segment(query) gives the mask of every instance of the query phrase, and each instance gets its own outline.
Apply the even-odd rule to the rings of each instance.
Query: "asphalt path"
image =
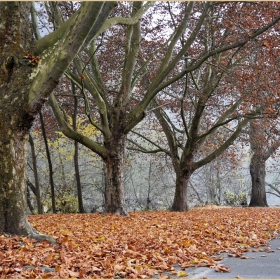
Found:
[[[187,279],[200,279],[204,278],[215,279],[221,278],[225,279],[252,278],[267,278],[265,279],[280,278],[280,241],[279,237],[276,239],[271,240],[269,245],[258,249],[263,249],[263,251],[256,252],[252,252],[252,248],[249,252],[243,254],[248,257],[248,259],[244,259],[233,257],[228,257],[225,255],[224,259],[218,262],[220,264],[226,267],[230,267],[230,272],[217,272],[213,269],[203,267],[195,268],[189,268],[184,271],[188,274]]]

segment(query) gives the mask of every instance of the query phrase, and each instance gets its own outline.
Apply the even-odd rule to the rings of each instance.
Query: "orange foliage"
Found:
[[[191,266],[204,266],[211,267],[221,272],[226,272],[231,270],[217,263],[222,257],[216,254],[224,252],[236,257],[245,258],[243,254],[253,247],[257,248],[268,243],[268,239],[275,237],[279,230],[280,209],[272,208],[220,208],[216,209],[193,209],[186,213],[168,212],[142,212],[132,213],[127,217],[112,215],[103,216],[102,214],[62,214],[38,215],[29,217],[30,221],[40,232],[54,236],[59,245],[51,245],[47,242],[37,243],[30,238],[0,236],[0,261],[0,278],[115,278],[150,278],[156,274],[163,277],[164,271],[171,271],[173,275],[182,276],[188,275],[183,271],[176,271],[173,264],[179,264],[182,270]],[[42,267],[52,269],[46,272]]]

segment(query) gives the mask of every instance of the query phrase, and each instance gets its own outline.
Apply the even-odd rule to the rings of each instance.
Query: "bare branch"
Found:
[[[135,131],[130,131],[133,133],[137,135],[145,140],[151,144],[155,146],[163,152],[169,155],[170,155],[169,151],[161,147],[153,141],[141,134]],[[138,143],[138,147],[142,147],[139,145]],[[130,143],[132,141],[131,139]],[[146,149],[144,148],[143,148],[144,150]]]

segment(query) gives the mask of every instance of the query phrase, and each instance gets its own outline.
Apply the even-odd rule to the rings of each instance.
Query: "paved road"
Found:
[[[248,256],[248,259],[244,259],[229,257],[224,258],[220,263],[226,267],[230,267],[232,271],[223,273],[219,272],[216,272],[215,269],[211,269],[203,267],[197,268],[190,268],[185,270],[188,274],[188,279],[191,278],[200,279],[204,277],[211,278],[227,278],[231,279],[240,277],[245,278],[280,278],[280,239],[276,239],[271,241],[270,242],[270,246],[272,252],[253,252],[251,251],[243,255]]]

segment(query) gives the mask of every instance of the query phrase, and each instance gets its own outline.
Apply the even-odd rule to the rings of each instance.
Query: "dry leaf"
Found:
[[[185,277],[189,275],[183,271],[179,271],[177,274],[178,277]]]
[[[267,209],[241,208],[215,208],[211,209],[194,209],[184,213],[180,213],[164,211],[152,212],[140,212],[130,213],[128,218],[115,215],[87,214],[55,214],[30,216],[29,220],[36,229],[44,234],[55,235],[59,246],[50,245],[48,241],[33,244],[34,240],[27,238],[0,236],[0,257],[1,261],[0,278],[68,278],[72,277],[81,278],[113,278],[117,276],[123,278],[137,278],[141,279],[150,278],[154,275],[161,275],[161,278],[171,278],[164,273],[174,271],[172,264],[180,264],[181,269],[197,265],[211,267],[220,272],[229,272],[230,268],[225,267],[215,262],[222,259],[222,255],[217,258],[216,254],[226,253],[231,256],[245,258],[243,254],[252,248],[256,250],[262,246],[268,246],[268,239],[279,232],[278,225],[280,209],[274,208]],[[51,268],[55,271],[47,273],[39,269],[42,266]],[[26,270],[21,267],[24,266],[34,266],[32,270]],[[262,251],[271,252],[271,248],[267,247]]]

